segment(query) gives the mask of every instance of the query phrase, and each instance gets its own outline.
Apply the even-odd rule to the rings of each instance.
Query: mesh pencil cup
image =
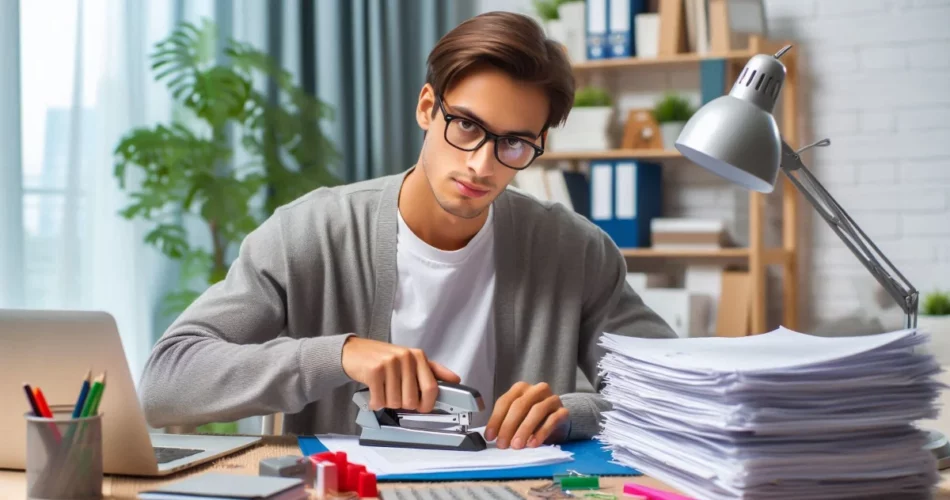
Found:
[[[102,445],[102,414],[81,418],[72,418],[72,405],[55,405],[50,407],[53,418],[38,417],[29,412],[25,415],[27,430],[26,453],[27,494],[29,499],[68,500],[102,499],[103,466]]]

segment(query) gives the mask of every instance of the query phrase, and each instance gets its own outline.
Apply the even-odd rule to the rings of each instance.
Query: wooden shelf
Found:
[[[621,249],[622,256],[630,258],[664,258],[697,259],[709,258],[720,259],[744,259],[750,257],[752,251],[747,247],[732,247],[717,249],[672,249],[638,248]],[[762,251],[763,264],[784,264],[789,254],[782,248],[767,248]]]
[[[684,53],[668,56],[664,56],[653,58],[612,58],[579,62],[572,66],[576,72],[593,70],[616,69],[685,64],[697,64],[703,60],[724,59],[732,61],[737,60],[747,60],[757,53],[751,50],[737,50],[726,53],[708,53],[704,54]]]
[[[585,160],[633,159],[668,159],[681,158],[682,156],[678,151],[674,150],[650,149],[613,149],[615,150],[597,151],[558,151],[546,152],[537,159],[537,161]]]
[[[750,255],[749,248],[739,247],[737,248],[707,249],[666,249],[644,248],[635,248],[621,249],[622,256],[633,258],[746,258]]]

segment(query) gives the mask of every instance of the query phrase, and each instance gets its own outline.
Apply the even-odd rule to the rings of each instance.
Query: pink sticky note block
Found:
[[[645,497],[651,500],[695,500],[693,498],[666,491],[653,488],[633,483],[626,483],[624,486],[623,492],[628,495],[633,495]]]

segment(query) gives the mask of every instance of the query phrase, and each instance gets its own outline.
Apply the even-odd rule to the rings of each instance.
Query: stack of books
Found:
[[[935,457],[925,448],[929,435],[914,422],[936,417],[940,367],[932,356],[919,348],[928,338],[914,329],[859,337],[823,338],[780,328],[766,334],[735,338],[644,339],[605,334],[600,343],[608,351],[600,364],[607,384],[602,394],[614,406],[606,415],[599,437],[618,463],[633,467],[693,496],[707,500],[746,498],[927,498],[938,479]]]

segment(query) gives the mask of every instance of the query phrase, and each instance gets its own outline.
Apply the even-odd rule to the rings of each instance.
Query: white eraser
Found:
[[[316,472],[314,481],[314,488],[315,492],[320,499],[338,492],[337,469],[336,464],[328,461],[319,461],[316,465]]]

